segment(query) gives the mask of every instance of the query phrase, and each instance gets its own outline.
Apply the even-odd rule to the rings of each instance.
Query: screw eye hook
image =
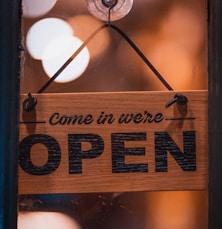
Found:
[[[113,8],[118,2],[118,0],[101,0],[103,5],[108,8]]]
[[[28,94],[28,98],[25,99],[23,103],[23,109],[28,112],[31,112],[35,107],[37,103],[37,99],[31,95],[30,91]]]
[[[179,104],[180,105],[186,105],[188,101],[187,97],[181,94],[177,93],[172,100],[171,100],[166,104],[166,108],[167,108],[174,104],[175,103]]]
[[[108,15],[107,22],[108,20],[108,24],[110,27],[111,19],[111,10],[117,5],[118,1],[119,0],[101,0],[103,5],[108,8],[108,13],[107,17]]]

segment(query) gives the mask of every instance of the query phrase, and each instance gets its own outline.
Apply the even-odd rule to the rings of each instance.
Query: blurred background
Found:
[[[144,54],[173,88],[177,90],[186,90],[207,89],[207,5],[206,0],[189,0],[185,1],[175,0],[163,1],[165,0],[135,0],[132,9],[124,18],[112,23],[126,33]],[[79,92],[110,91],[167,90],[156,77],[120,35],[116,32],[108,28],[99,32],[89,43],[87,47],[90,55],[88,66],[78,79],[65,83],[54,83],[48,87],[47,92]],[[58,18],[64,20],[73,30],[74,35],[84,42],[103,22],[97,19],[90,14],[85,0],[51,0],[54,4],[49,12],[39,16],[23,16],[23,41],[25,49],[23,61],[24,61],[21,80],[21,92],[26,93],[29,91],[34,93],[49,79],[43,67],[43,60],[34,58],[30,55],[30,51],[27,47],[27,34],[31,34],[29,40],[34,44],[33,39],[38,35],[29,33],[33,25],[41,20],[48,18]],[[43,32],[38,41],[40,47],[45,47],[44,39],[48,34]],[[28,12],[33,11],[29,5]],[[58,46],[50,51],[57,50]]]
[[[166,80],[175,90],[202,90],[207,89],[208,76],[207,43],[207,0],[188,0],[184,1],[178,0],[135,0],[132,9],[128,15],[117,21],[112,22],[128,35],[132,40]],[[102,202],[98,194],[80,195],[81,208],[76,211],[66,211],[83,224],[83,228],[114,228],[118,228],[153,229],[207,229],[207,216],[208,212],[207,191],[190,191],[174,192],[155,192],[123,194],[115,196],[115,194],[106,194],[104,198],[110,204],[105,204],[106,210],[100,207]],[[59,68],[51,55],[55,50],[58,57],[66,47],[62,47],[70,41],[58,43],[51,38],[63,35],[59,25],[51,25],[41,34],[34,26],[40,21],[50,18],[61,19],[65,24],[65,33],[74,36],[83,42],[98,28],[104,23],[90,14],[85,0],[48,0],[48,10],[37,10],[39,6],[43,6],[45,1],[33,1],[23,0],[22,39],[24,50],[22,56],[21,93],[36,93],[48,80],[52,71],[49,67]],[[44,91],[48,93],[124,91],[158,91],[167,90],[162,84],[120,35],[111,29],[107,28],[100,31],[87,45],[85,66],[75,79],[67,82],[54,82]],[[40,201],[37,210],[60,211],[65,212],[67,199],[53,205],[38,197]],[[31,210],[26,205],[30,206],[30,197],[25,197],[20,200],[21,211]],[[93,215],[94,221],[90,218],[86,219],[79,213]],[[68,198],[68,203],[73,202],[77,195]],[[127,210],[128,218],[120,212]],[[51,41],[55,42],[53,46],[47,46]],[[53,197],[54,203],[61,197]],[[63,210],[57,208],[63,203]],[[135,221],[128,226],[134,216]],[[92,207],[93,214],[89,213]],[[37,5],[32,6],[33,2]]]

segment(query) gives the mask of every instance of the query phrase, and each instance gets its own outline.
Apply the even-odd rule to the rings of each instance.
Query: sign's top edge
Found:
[[[199,93],[203,92],[204,93],[208,93],[208,90],[176,90],[172,91],[125,91],[107,92],[78,92],[60,93],[54,93],[56,92],[50,93],[32,93],[32,95],[39,95],[37,96],[44,95],[69,95],[73,94],[78,95],[76,94],[83,95],[98,95],[105,94],[103,95],[112,94],[146,94],[159,94],[176,93],[196,93],[200,92]],[[21,95],[26,95],[26,93],[21,93]]]

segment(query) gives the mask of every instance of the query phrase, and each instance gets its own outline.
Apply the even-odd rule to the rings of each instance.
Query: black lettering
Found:
[[[156,172],[167,172],[168,170],[168,163],[167,152],[169,152],[173,157],[179,165],[183,171],[196,171],[196,148],[195,131],[183,131],[183,136],[184,152],[181,151],[173,140],[169,135],[167,132],[156,132],[155,135],[155,156],[156,168]]]
[[[82,160],[85,159],[91,159],[96,158],[102,154],[104,149],[104,142],[102,138],[98,135],[92,134],[69,134],[68,137],[68,141],[69,161],[69,174],[81,174],[82,172]],[[82,151],[82,147],[81,143],[83,142],[89,142],[91,145],[91,149],[87,151]]]
[[[148,123],[146,122],[151,123],[153,122],[153,115],[150,113],[146,111],[145,110],[144,115],[146,115],[146,117],[144,119],[143,123]]]
[[[97,120],[97,124],[99,124],[103,123],[104,116],[104,112],[101,112],[101,113]]]
[[[61,116],[59,120],[59,124],[62,125],[69,124],[71,121],[69,117],[65,115],[64,115],[62,116]]]
[[[84,120],[84,124],[88,125],[92,123],[94,120],[92,115],[90,114],[86,115],[86,116]]]
[[[19,163],[22,169],[27,173],[33,175],[47,175],[53,173],[59,166],[61,159],[61,152],[60,147],[57,141],[53,138],[47,135],[39,134],[35,134],[27,137],[22,140],[20,144]],[[32,146],[36,144],[41,144],[45,145],[48,151],[48,160],[46,164],[42,166],[37,166],[32,163],[30,154]],[[40,153],[42,152],[37,152]]]
[[[121,114],[121,116],[120,116],[118,121],[120,124],[123,123],[127,123],[131,122],[132,118],[132,114],[131,116],[128,114]]]
[[[136,113],[138,114],[130,113],[131,114],[127,113],[128,114],[123,113],[119,116],[118,123],[120,124],[124,123],[127,124],[132,122],[136,124],[141,123],[158,123],[162,121],[163,119],[163,115],[162,113],[158,113],[154,115],[148,112],[149,111],[144,111],[144,113]]]
[[[61,117],[59,113],[53,113],[50,118],[49,121],[50,124],[53,125],[70,125],[80,124],[78,125],[84,124],[88,125],[92,123],[94,120],[93,121],[93,116],[91,114],[85,115],[87,116],[79,115],[71,115],[73,116],[62,115]]]
[[[125,161],[125,156],[141,156],[145,155],[145,149],[144,147],[138,148],[125,148],[124,145],[125,141],[145,141],[146,139],[146,134],[147,133],[144,132],[140,133],[115,133],[111,135],[112,143],[112,172],[115,173],[129,173],[144,172],[148,172],[148,164],[126,164]]]
[[[163,120],[163,114],[161,113],[157,113],[154,118],[154,122],[159,123]]]
[[[143,118],[142,114],[139,113],[135,115],[134,118],[134,123],[138,123],[142,122]]]
[[[115,119],[114,120],[113,114],[106,114],[103,112],[102,111],[98,119],[97,120],[97,124],[106,124],[104,123],[108,122],[108,124],[112,124],[113,123]]]
[[[55,113],[52,115],[51,116],[49,120],[49,123],[52,125],[57,125],[59,121],[59,113]],[[55,119],[55,120],[54,121],[54,119]]]
[[[73,125],[77,123],[79,124],[83,124],[84,121],[83,116],[84,115],[75,115],[73,116],[72,125]]]

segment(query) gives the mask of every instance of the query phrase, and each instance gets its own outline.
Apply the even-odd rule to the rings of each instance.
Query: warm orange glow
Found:
[[[203,209],[207,209],[207,192],[192,192],[188,191],[184,192],[179,192],[173,191],[171,192],[152,192],[147,195],[148,210],[147,221],[147,228],[158,229],[200,229],[207,228],[207,212]],[[194,202],[197,208],[199,208],[199,211],[193,207]]]
[[[175,90],[207,90],[208,73],[207,46],[207,0],[201,0],[135,0],[132,9],[128,15],[117,22],[111,22],[123,30],[151,62],[173,88]],[[167,90],[151,71],[122,38],[112,30],[104,29],[97,34],[87,45],[90,56],[90,64],[79,80],[70,82],[65,85],[53,83],[46,92],[62,93],[73,92],[116,91],[124,91],[131,90],[135,91],[146,90],[158,91]],[[147,225],[146,229],[207,229],[207,191],[188,192],[146,192],[146,219]],[[59,0],[45,17],[56,17],[66,20],[73,30],[75,36],[84,41],[97,29],[104,23],[92,16],[88,10],[86,0]],[[41,55],[31,57],[26,51],[24,69],[22,68],[21,93],[36,92],[48,79],[40,61]],[[45,229],[44,226],[37,228],[32,213],[21,213],[19,217],[19,229]],[[24,26],[23,31],[24,39],[27,39],[27,32],[35,20],[23,17]],[[39,46],[38,53],[43,49],[49,36]],[[24,222],[28,218],[30,227],[24,227]],[[89,145],[83,144],[83,150],[87,150]],[[45,218],[43,217],[37,223],[44,223]],[[61,226],[65,229],[76,229],[78,226],[72,228]],[[60,35],[62,30],[57,29]],[[43,163],[45,159],[43,154]]]
[[[180,44],[174,41],[170,40],[163,40],[157,43],[159,44],[155,46],[155,48],[150,47],[152,48],[146,53],[149,53],[151,62],[153,63],[161,74],[173,88],[173,89],[180,90],[184,90],[189,89],[190,81],[190,80],[192,76],[192,71],[194,67],[193,62],[185,48]],[[143,70],[146,71],[146,69]]]
[[[68,19],[67,21],[73,29],[75,32],[75,36],[79,37],[82,41],[84,41],[89,37],[90,37],[92,33],[102,25],[102,22],[89,15],[79,15]],[[90,54],[91,59],[102,55],[106,50],[108,46],[110,40],[108,31],[106,30],[102,30],[91,40],[87,46]]]
[[[132,37],[146,56],[171,86],[176,90],[184,90],[205,89],[207,86],[207,77],[206,79],[207,71],[207,60],[204,56],[207,50],[206,36],[206,29],[200,21],[204,22],[205,12],[197,9],[197,6],[194,4],[193,8],[183,4],[184,3],[173,4],[168,11],[163,20],[157,21],[159,26],[155,26],[155,30],[142,30],[132,36]],[[161,90],[165,89],[150,70],[143,64],[140,65],[143,69],[143,73],[147,75],[147,81],[153,85],[154,90]]]

